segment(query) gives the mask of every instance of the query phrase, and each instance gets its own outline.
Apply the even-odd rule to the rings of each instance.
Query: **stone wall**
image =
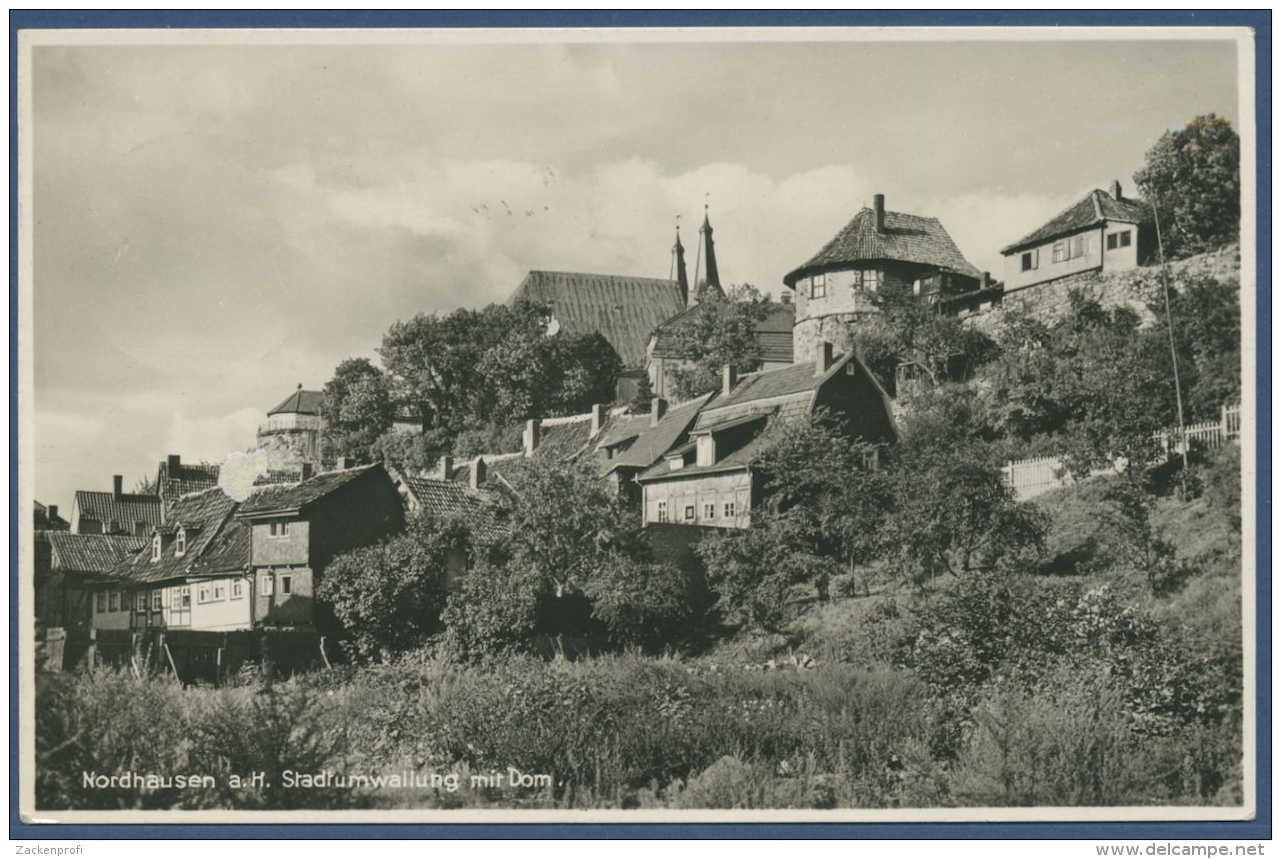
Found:
[[[319,433],[316,429],[266,430],[260,428],[257,437],[257,447],[266,451],[268,461],[267,466],[270,470],[295,472],[300,471],[303,463],[308,462],[319,465]]]
[[[1006,314],[1013,311],[1030,313],[1034,318],[1049,323],[1066,316],[1070,308],[1069,294],[1074,290],[1094,298],[1106,309],[1127,305],[1138,313],[1145,326],[1156,320],[1148,305],[1160,302],[1162,281],[1159,266],[1147,266],[1103,274],[1096,271],[1074,275],[1005,293],[1002,303],[987,310],[962,318],[964,324],[991,335],[998,329]],[[1239,285],[1240,246],[1232,245],[1218,250],[1169,264],[1171,281],[1174,285],[1182,277],[1209,277],[1227,284]]]

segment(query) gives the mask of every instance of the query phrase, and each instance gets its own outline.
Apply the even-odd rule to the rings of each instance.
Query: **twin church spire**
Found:
[[[696,257],[694,289],[691,293],[684,255],[685,250],[681,241],[679,223],[676,228],[676,239],[672,250],[673,262],[673,279],[677,282],[685,305],[690,308],[699,302],[707,289],[714,289],[723,296],[724,294],[720,279],[714,248],[713,231],[705,203],[705,214],[703,223],[699,230],[699,242]]]

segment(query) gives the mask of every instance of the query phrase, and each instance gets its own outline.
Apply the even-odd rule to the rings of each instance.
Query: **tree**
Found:
[[[989,432],[973,392],[945,389],[916,407],[905,424],[891,464],[894,497],[891,514],[884,521],[882,544],[897,573],[921,586],[944,573],[960,577],[1028,562],[1042,551],[1046,526],[1043,516],[1032,507],[1017,504],[1001,473],[997,449],[982,439]]]
[[[651,410],[654,397],[654,391],[647,371],[639,380],[636,391],[629,404],[632,411],[638,414],[648,414]]]
[[[332,379],[324,387],[319,411],[325,422],[324,441],[326,454],[332,456],[351,456],[365,462],[370,461],[371,449],[375,441],[391,428],[394,412],[388,378],[366,358],[346,360],[339,364]]]
[[[673,346],[689,363],[672,369],[672,381],[677,398],[686,399],[714,390],[720,385],[723,366],[732,365],[738,373],[754,372],[760,368],[762,359],[756,335],[756,327],[769,313],[770,303],[756,288],[749,285],[731,287],[728,297],[723,297],[713,289],[704,292],[697,310],[672,330]]]
[[[334,558],[317,588],[317,597],[330,603],[338,620],[343,624],[360,655],[368,660],[419,646],[437,627],[446,596],[443,584],[450,560],[473,555],[473,542],[466,523],[455,520],[417,520],[412,522],[406,532],[378,545],[356,549]]]
[[[880,313],[868,325],[879,328],[888,341],[873,352],[891,352],[899,363],[913,363],[923,371],[934,386],[949,380],[959,381],[972,373],[974,369],[996,356],[995,344],[983,333],[963,325],[958,318],[942,314],[938,306],[921,300],[905,283],[887,283],[873,294],[873,301]],[[877,343],[874,337],[868,345]]]
[[[1159,215],[1166,257],[1177,258],[1197,254],[1238,240],[1240,218],[1240,141],[1230,122],[1212,113],[1197,117],[1182,130],[1167,131],[1146,154],[1145,167],[1133,176],[1140,192],[1155,205]]]

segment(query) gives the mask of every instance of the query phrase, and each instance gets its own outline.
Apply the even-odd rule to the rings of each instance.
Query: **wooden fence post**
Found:
[[[178,682],[182,683],[182,681],[172,654],[166,641],[163,645],[163,649],[174,675]]]
[[[331,664],[326,652],[325,646],[326,638],[325,636],[319,636],[319,651],[326,668],[332,668]]]
[[[86,658],[88,668],[92,671],[96,668],[97,658],[97,645],[96,641],[97,637],[97,628],[91,627],[89,631],[89,644],[87,649]]]

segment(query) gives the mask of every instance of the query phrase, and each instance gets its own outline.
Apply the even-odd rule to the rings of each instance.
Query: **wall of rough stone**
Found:
[[[1005,293],[1001,304],[963,318],[963,324],[991,335],[996,331],[1007,314],[1013,311],[1025,312],[1044,322],[1052,322],[1066,315],[1070,308],[1069,294],[1075,290],[1098,300],[1104,308],[1131,307],[1147,325],[1156,320],[1148,305],[1161,300],[1161,275],[1159,266],[1147,266],[1105,274],[1087,272]],[[1182,277],[1209,277],[1227,284],[1239,284],[1240,246],[1232,245],[1218,250],[1170,264],[1171,282],[1176,283]]]
[[[268,468],[275,471],[300,471],[304,462],[319,463],[318,451],[319,433],[314,429],[276,430],[272,431],[260,429],[257,436],[257,446],[266,451],[268,459]]]

